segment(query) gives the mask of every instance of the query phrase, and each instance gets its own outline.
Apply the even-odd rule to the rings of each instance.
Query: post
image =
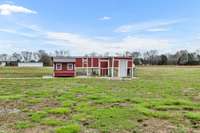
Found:
[[[131,77],[132,79],[133,77],[133,65],[134,61],[133,60],[133,56],[132,59],[132,67],[131,74],[132,72]]]
[[[99,73],[99,77],[101,73],[100,62],[100,58],[98,56],[98,63]]]
[[[108,56],[108,75],[110,78],[110,60]]]
[[[89,76],[88,69],[88,63],[89,65],[88,56],[87,59],[87,76]]]
[[[114,57],[112,57],[112,72],[111,70],[112,74],[112,79],[114,76]]]

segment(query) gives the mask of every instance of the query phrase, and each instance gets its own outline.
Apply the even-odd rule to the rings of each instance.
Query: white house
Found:
[[[41,62],[27,62],[23,63],[18,63],[18,67],[43,67],[43,63]]]

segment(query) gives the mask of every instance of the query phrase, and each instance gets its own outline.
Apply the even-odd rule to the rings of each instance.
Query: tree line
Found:
[[[136,65],[200,65],[200,50],[196,50],[195,52],[190,52],[186,50],[181,50],[174,53],[175,54],[169,53],[163,54],[159,54],[157,50],[151,50],[143,53],[137,52],[131,52],[127,53],[134,57],[134,61]]]
[[[19,62],[43,62],[43,65],[46,66],[52,66],[52,57],[55,56],[69,56],[69,51],[61,50],[57,50],[52,53],[48,53],[44,50],[40,50],[36,52],[27,51],[23,51],[19,52],[20,53],[14,52],[14,53],[10,55],[6,54],[0,54],[0,63],[1,61],[4,62],[8,62],[7,66],[8,65],[13,65]]]
[[[143,52],[136,51],[130,52],[128,51],[124,53],[115,53],[115,56],[132,56],[136,65],[200,65],[200,49],[193,52],[190,52],[186,50],[182,50],[178,51],[173,54],[172,53],[160,54],[159,53],[157,50],[151,50]],[[17,62],[43,62],[44,66],[52,66],[52,57],[55,56],[70,56],[69,51],[63,50],[57,50],[52,53],[47,53],[47,52],[43,50],[36,51],[38,52],[23,51],[19,53],[16,52],[10,55],[6,54],[0,54],[0,61],[11,61],[13,60]],[[98,54],[94,52],[91,53],[84,55],[87,56],[102,56],[106,57],[110,55],[109,51],[103,54]]]
[[[132,52],[128,51],[124,53],[115,53],[116,56],[132,56],[136,65],[200,65],[200,49],[193,52],[190,52],[186,50],[180,50],[174,53],[158,54],[160,53],[156,50],[151,50],[143,52],[135,51]],[[92,53],[85,55],[87,56],[97,56],[98,54],[94,52]],[[109,56],[109,52],[107,52],[102,55],[99,56]]]

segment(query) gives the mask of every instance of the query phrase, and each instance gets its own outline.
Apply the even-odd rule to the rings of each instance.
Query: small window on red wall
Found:
[[[69,70],[73,70],[73,64],[71,63],[69,64],[67,64],[67,69]]]
[[[62,70],[62,64],[56,64],[56,70]]]

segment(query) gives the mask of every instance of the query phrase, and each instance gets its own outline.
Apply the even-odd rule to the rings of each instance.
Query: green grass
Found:
[[[189,119],[197,121],[200,121],[200,112],[188,112],[188,114],[187,112],[185,116]]]
[[[156,66],[152,67],[138,67],[136,71],[137,79],[124,81],[99,79],[91,78],[87,79],[69,78],[39,79],[22,79],[18,80],[12,79],[0,79],[0,110],[5,108],[9,109],[17,109],[21,111],[14,113],[11,112],[9,115],[0,115],[0,130],[2,125],[7,132],[10,132],[9,128],[12,128],[14,132],[22,132],[23,129],[33,131],[43,126],[58,133],[75,133],[93,130],[99,132],[119,133],[124,132],[140,132],[142,128],[153,127],[158,124],[164,121],[174,126],[175,133],[186,132],[190,129],[199,132],[200,130],[200,100],[199,96],[200,92],[200,67],[195,67]],[[0,68],[0,77],[40,77],[52,74],[51,69],[47,68]],[[144,124],[147,120],[152,121],[145,127]],[[150,124],[157,121],[157,124]],[[163,125],[168,125],[164,123]]]
[[[0,78],[16,78],[31,77],[41,77],[47,75],[52,75],[53,69],[49,67],[39,68],[31,68],[27,67],[23,68],[13,67],[0,67]]]
[[[80,130],[80,126],[76,124],[71,124],[64,126],[56,129],[56,133],[78,133]]]
[[[19,129],[23,129],[31,127],[30,123],[25,121],[20,121],[16,123],[16,128]]]
[[[66,107],[58,107],[60,108],[56,108],[48,109],[48,113],[57,114],[66,114],[70,112],[70,110]]]
[[[43,120],[42,119],[41,124],[51,126],[61,126],[65,123],[62,121],[50,118],[48,118]]]
[[[36,112],[29,114],[31,118],[32,121],[35,122],[39,122],[48,115],[47,114],[47,113],[43,111],[39,111],[37,112]]]

